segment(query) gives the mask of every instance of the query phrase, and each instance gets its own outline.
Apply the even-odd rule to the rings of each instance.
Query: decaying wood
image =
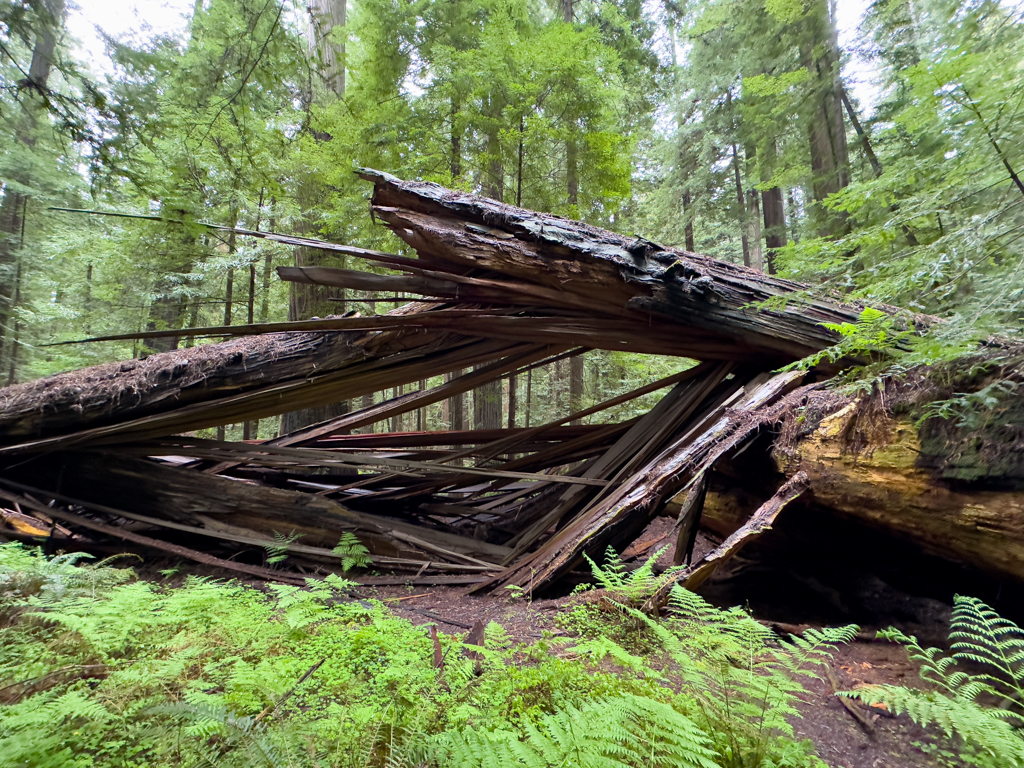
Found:
[[[780,397],[804,376],[799,372],[787,372],[770,378],[760,375],[726,396],[694,421],[688,430],[613,493],[585,510],[535,552],[521,559],[483,586],[489,589],[511,584],[523,587],[544,585],[573,566],[582,556],[583,552],[596,553],[617,535],[628,537],[629,533],[638,533],[663,503],[684,487],[689,476],[695,476],[725,453],[745,440],[756,427],[748,418],[749,414]],[[726,413],[729,403],[739,401],[731,412]]]
[[[801,471],[791,478],[767,501],[756,510],[744,524],[717,547],[681,572],[666,579],[645,603],[644,610],[648,612],[658,612],[667,602],[672,588],[677,584],[685,589],[696,590],[723,564],[738,553],[742,548],[768,530],[785,507],[809,488],[809,477]]]
[[[393,254],[281,235],[234,230],[236,234],[340,253],[392,270],[390,275],[320,267],[278,269],[284,280],[420,298],[385,314],[356,314],[297,322],[150,331],[102,338],[232,337],[226,341],[56,376],[0,391],[0,500],[28,499],[34,506],[0,514],[15,522],[21,514],[45,523],[46,501],[76,546],[90,537],[104,544],[116,536],[195,559],[198,546],[251,559],[274,546],[315,571],[338,569],[340,556],[332,551],[342,533],[353,533],[370,549],[376,567],[402,574],[376,577],[376,583],[461,583],[483,591],[509,585],[541,589],[608,544],[624,545],[678,493],[691,489],[671,535],[677,563],[689,557],[710,470],[722,456],[743,447],[765,422],[761,412],[797,384],[804,373],[771,371],[840,340],[828,325],[856,321],[864,307],[809,294],[804,286],[709,258],[439,187],[364,169],[360,174],[373,184],[372,212],[416,254]],[[537,427],[521,429],[345,435],[391,418],[397,431],[402,416],[594,348],[682,357],[678,373]],[[205,440],[189,432],[372,395],[392,388],[395,397],[258,444]],[[601,413],[638,397],[671,387],[648,413],[617,423],[600,423]],[[695,585],[717,560],[694,563],[687,578]],[[775,515],[799,483],[794,480],[775,499]],[[740,544],[768,518],[750,520]],[[907,324],[925,326],[932,320],[906,315]],[[808,472],[816,496],[823,475]],[[826,373],[854,361],[842,360],[823,369]],[[427,379],[442,376],[445,383],[428,388]],[[918,526],[912,513],[899,525]]]
[[[818,428],[797,443],[795,456],[784,463],[787,472],[807,472],[816,504],[908,541],[930,553],[952,561],[967,564],[999,576],[1024,580],[1024,492],[1011,486],[968,484],[941,479],[921,463],[922,447],[919,428],[908,418],[894,420],[885,437],[879,436],[870,446],[856,453],[847,446],[844,435],[857,407],[850,405],[824,419]]]
[[[799,472],[787,481],[774,496],[762,505],[743,526],[724,541],[720,545],[687,568],[677,581],[682,587],[693,590],[697,588],[713,574],[715,570],[735,555],[745,546],[768,530],[785,507],[809,489],[809,479],[806,473]]]

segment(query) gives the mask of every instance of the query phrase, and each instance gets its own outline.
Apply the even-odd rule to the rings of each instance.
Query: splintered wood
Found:
[[[457,583],[488,591],[510,585],[539,590],[609,545],[622,549],[675,495],[696,487],[674,534],[680,562],[700,521],[703,479],[718,459],[746,444],[761,426],[758,414],[802,381],[803,373],[771,371],[838,341],[825,323],[854,322],[863,308],[808,296],[803,286],[719,261],[439,187],[365,170],[360,175],[375,186],[371,211],[406,243],[414,257],[265,233],[237,233],[346,254],[394,271],[387,275],[333,268],[279,268],[280,279],[421,297],[387,314],[336,317],[298,322],[154,331],[111,338],[237,337],[230,340],[60,375],[3,390],[0,406],[0,505],[13,537],[30,538],[46,530],[60,548],[123,543],[265,578],[301,583],[303,576],[340,570],[347,551],[336,545],[349,532],[370,550],[377,583]],[[400,417],[505,378],[530,383],[529,372],[594,348],[679,357],[678,373],[543,425],[521,428],[352,434],[354,430]],[[229,442],[197,438],[193,431],[366,396],[392,388],[395,396],[269,441]],[[667,392],[647,414],[620,423],[601,419],[612,408],[657,391]],[[282,565],[268,566],[270,553],[288,556]],[[444,375],[444,384],[427,388],[426,380]]]

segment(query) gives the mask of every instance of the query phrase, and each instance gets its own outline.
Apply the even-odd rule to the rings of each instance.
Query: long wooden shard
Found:
[[[522,559],[477,589],[492,589],[507,585],[541,587],[569,569],[582,557],[583,552],[595,553],[618,533],[631,530],[638,532],[663,502],[686,486],[686,477],[695,476],[729,450],[743,442],[758,426],[748,415],[783,395],[803,377],[803,372],[787,372],[769,378],[763,375],[754,378],[735,398],[738,402],[730,412],[725,411],[731,399],[717,405],[696,420],[693,426],[615,492],[580,514],[537,551]]]
[[[748,521],[713,550],[688,567],[681,573],[665,581],[648,600],[644,610],[651,612],[658,610],[666,604],[672,587],[677,584],[686,589],[695,590],[711,577],[718,568],[734,556],[744,547],[768,531],[784,508],[804,493],[810,487],[810,480],[806,472],[798,472],[783,485],[775,494],[752,514]]]

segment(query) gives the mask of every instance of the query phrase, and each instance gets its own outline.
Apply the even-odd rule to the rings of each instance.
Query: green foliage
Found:
[[[1024,765],[1024,743],[1019,730],[1024,724],[1024,630],[1000,616],[990,607],[976,598],[956,596],[950,632],[951,653],[947,655],[937,648],[924,648],[914,639],[893,628],[879,634],[884,638],[905,644],[911,659],[920,665],[920,678],[935,687],[929,691],[893,686],[874,686],[845,694],[867,700],[884,702],[896,713],[905,712],[921,725],[937,725],[950,737],[961,741],[960,759],[969,764],[992,768]]]
[[[514,731],[469,729],[444,735],[440,740],[441,763],[456,768],[486,768],[499,765],[523,765],[532,768],[567,765],[583,768],[616,768],[630,766],[669,766],[683,768],[715,768],[714,753],[709,749],[707,736],[688,718],[668,704],[635,695],[624,696],[588,702],[580,707],[569,706],[555,714],[542,716],[536,724],[528,722],[523,738]]]
[[[808,369],[825,362],[833,363],[844,358],[856,360],[870,359],[876,356],[887,357],[901,350],[912,335],[912,331],[898,329],[901,318],[867,306],[862,311],[855,323],[822,323],[821,325],[838,334],[841,338],[838,343],[786,367],[785,369]]]
[[[807,746],[791,740],[785,718],[802,674],[843,631],[805,638],[791,646],[778,645],[766,630],[740,611],[720,612],[686,592],[673,595],[673,615],[662,623],[622,604],[616,614],[658,641],[652,656],[633,655],[590,625],[576,641],[515,646],[500,625],[488,625],[479,661],[463,655],[459,638],[439,635],[445,664],[437,669],[429,634],[392,615],[379,603],[345,600],[353,585],[337,577],[308,581],[306,588],[273,584],[264,592],[232,583],[192,578],[175,589],[127,579],[130,573],[86,565],[64,579],[82,586],[42,599],[43,587],[8,589],[3,593],[7,619],[0,629],[0,686],[8,694],[0,708],[0,766],[147,766],[194,765],[261,766],[475,765],[714,766],[816,766]],[[69,558],[50,561],[17,545],[0,546],[0,568],[5,584],[30,584],[40,571],[67,571]]]
[[[95,597],[98,589],[104,589],[129,580],[135,576],[131,570],[108,568],[109,563],[122,558],[109,558],[96,564],[83,564],[82,560],[90,560],[94,557],[87,553],[66,553],[48,559],[37,549],[27,549],[16,543],[0,544],[0,605],[8,605],[34,597],[41,603],[54,602],[67,598],[89,595]]]
[[[1007,379],[999,379],[974,392],[957,393],[951,398],[929,402],[923,406],[918,425],[930,418],[938,418],[950,421],[957,427],[963,429],[976,430],[981,428],[1001,409],[1007,405],[1009,400],[1016,397],[1021,383]]]
[[[296,534],[293,530],[290,534],[286,535],[274,531],[274,544],[269,544],[265,545],[266,555],[266,563],[269,565],[275,565],[285,561],[287,558],[288,546],[301,538],[301,534]]]
[[[607,591],[612,599],[633,606],[638,606],[648,599],[657,588],[685,569],[682,567],[672,567],[660,575],[655,575],[655,564],[665,548],[660,549],[652,555],[638,568],[628,571],[613,548],[609,547],[606,552],[604,567],[600,567],[585,554],[585,558],[590,565],[594,577],[601,588]]]
[[[356,536],[350,532],[344,532],[341,537],[333,552],[342,558],[342,569],[346,572],[352,568],[365,568],[372,564],[372,559],[366,546],[362,544]]]

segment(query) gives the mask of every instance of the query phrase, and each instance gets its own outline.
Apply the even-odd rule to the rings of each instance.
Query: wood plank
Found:
[[[688,590],[696,590],[722,565],[738,553],[742,548],[768,531],[783,509],[807,490],[811,484],[806,472],[798,472],[783,485],[774,495],[754,512],[746,523],[718,546],[680,573],[666,580],[649,599],[644,609],[649,612],[655,612],[666,604],[672,587],[677,584]]]
[[[706,414],[684,435],[673,442],[644,468],[614,493],[578,516],[536,551],[512,564],[504,572],[477,588],[491,590],[509,584],[538,589],[573,567],[585,551],[593,555],[620,531],[640,529],[662,502],[685,488],[687,476],[694,477],[754,431],[759,424],[748,415],[778,398],[801,380],[805,373],[793,371],[769,377],[762,375],[752,379],[738,405],[728,413],[724,404]]]

